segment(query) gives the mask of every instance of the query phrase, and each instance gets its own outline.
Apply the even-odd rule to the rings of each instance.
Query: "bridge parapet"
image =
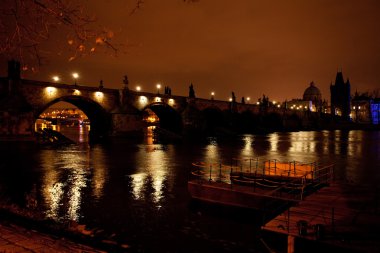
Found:
[[[114,89],[106,89],[104,88],[100,89],[96,87],[88,87],[76,85],[58,84],[59,83],[42,82],[26,80],[23,80],[17,88],[26,99],[37,111],[42,110],[53,103],[64,100],[63,98],[71,96],[76,97],[79,99],[86,99],[97,103],[103,108],[107,111],[110,111],[117,107],[119,102],[119,97],[118,90]]]
[[[216,108],[222,111],[227,110],[229,110],[231,106],[230,105],[231,103],[227,101],[213,100],[206,99],[200,98],[196,98],[192,99],[189,99],[189,102],[193,104],[199,111],[202,111],[208,108]]]
[[[177,111],[181,111],[184,109],[186,102],[186,97],[180,96],[176,96],[164,94],[156,94],[152,93],[144,92],[129,91],[130,101],[127,101],[130,103],[136,108],[141,111],[142,110],[143,110],[150,105],[160,103],[169,105],[171,107]]]

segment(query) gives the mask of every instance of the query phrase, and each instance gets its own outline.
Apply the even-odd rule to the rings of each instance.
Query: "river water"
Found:
[[[89,146],[86,142],[86,133],[82,130],[82,134],[77,137],[78,144],[57,148],[40,147],[32,143],[0,143],[0,200],[26,207],[31,196],[36,200],[35,207],[48,218],[58,221],[73,220],[90,228],[96,228],[103,231],[105,237],[130,246],[133,252],[261,252],[262,248],[255,239],[260,220],[257,214],[245,211],[245,216],[241,215],[239,210],[226,210],[218,206],[195,204],[191,201],[187,188],[192,162],[201,161],[229,164],[233,158],[259,157],[284,161],[335,163],[335,178],[355,183],[376,186],[380,180],[380,131],[322,131],[275,133],[264,135],[245,135],[233,140],[222,140],[213,138],[200,142],[186,142],[174,144],[153,143],[151,137],[141,142],[119,139],[105,144]]]

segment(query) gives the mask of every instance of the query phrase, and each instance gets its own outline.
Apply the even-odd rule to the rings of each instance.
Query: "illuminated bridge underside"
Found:
[[[160,121],[160,127],[169,130],[173,132],[180,133],[182,129],[182,120],[180,114],[171,107],[169,105],[162,103],[154,103],[149,106],[149,107],[158,117]]]

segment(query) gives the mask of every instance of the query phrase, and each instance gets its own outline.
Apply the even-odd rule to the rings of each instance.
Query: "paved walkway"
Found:
[[[10,225],[8,226],[0,224],[0,253],[24,253],[29,252],[41,253],[56,252],[60,253],[66,252],[70,253],[74,252],[87,253],[93,252],[98,253],[103,253],[104,251],[97,250],[88,246],[83,245],[79,244],[66,240],[63,238],[56,238],[50,235],[40,233],[36,231],[30,230],[14,225]]]

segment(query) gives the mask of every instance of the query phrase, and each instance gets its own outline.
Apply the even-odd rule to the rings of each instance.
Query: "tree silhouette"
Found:
[[[58,43],[57,48],[65,48],[69,49],[70,55],[67,60],[71,61],[81,56],[92,54],[100,50],[109,49],[112,53],[117,54],[118,50],[122,45],[115,42],[113,31],[103,28],[93,28],[96,21],[95,15],[88,14],[85,6],[80,6],[76,0],[1,0],[0,9],[0,55],[9,60],[13,59],[21,62],[23,70],[32,70],[42,64],[46,63],[47,57],[52,57],[49,53],[41,50],[41,45],[48,40],[54,35],[53,30],[57,31],[65,36],[64,40]],[[135,0],[136,4],[135,10],[140,8],[144,2],[143,0]],[[195,2],[198,0],[184,0],[184,2]]]

